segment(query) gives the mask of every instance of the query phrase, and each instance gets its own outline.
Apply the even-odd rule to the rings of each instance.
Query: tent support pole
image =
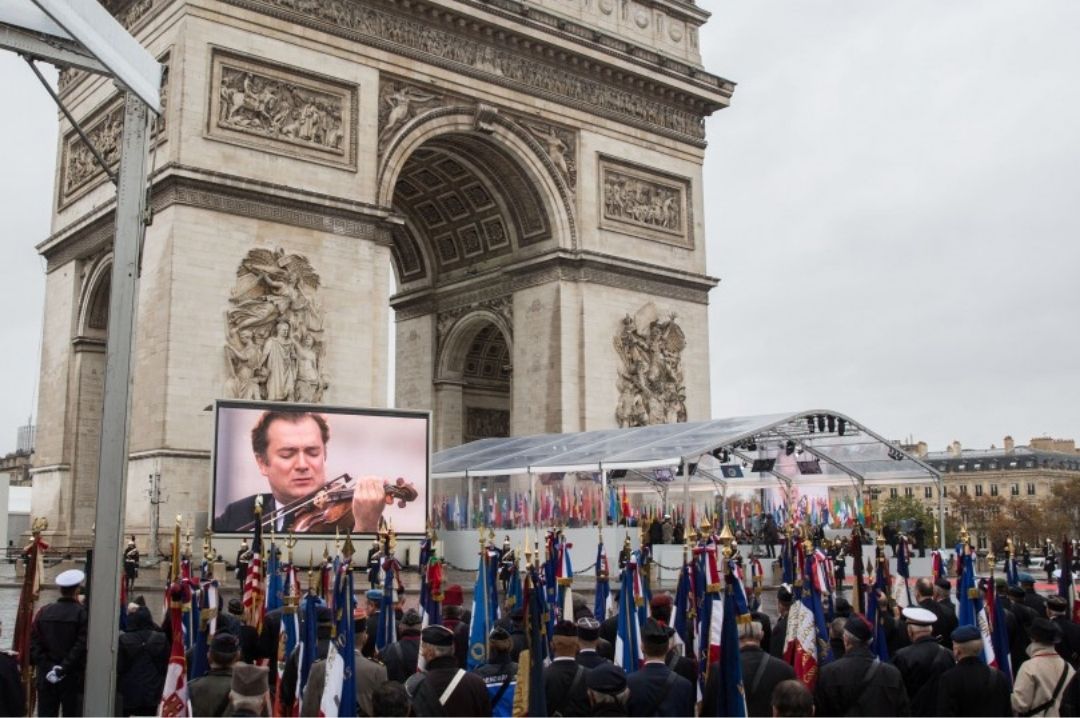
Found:
[[[691,500],[690,497],[690,475],[687,464],[684,460],[680,465],[680,474],[685,479],[684,484],[684,501],[683,511],[684,535],[686,531],[685,523],[689,521]]]
[[[607,473],[601,465],[600,468],[601,490],[600,513],[600,523],[599,528],[601,532],[601,537],[603,536],[603,532],[607,525],[607,509],[609,497],[608,496],[608,490]]]
[[[474,509],[474,501],[473,478],[469,476],[468,471],[466,471],[467,506],[466,509],[466,522],[470,528],[475,520]]]

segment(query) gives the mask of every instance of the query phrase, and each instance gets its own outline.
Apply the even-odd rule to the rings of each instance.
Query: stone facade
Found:
[[[158,122],[152,158],[154,219],[146,234],[139,287],[130,445],[129,531],[144,532],[149,520],[142,479],[161,473],[165,515],[208,511],[212,402],[229,395],[268,396],[268,367],[245,342],[246,317],[274,314],[301,347],[310,336],[320,396],[328,404],[379,407],[387,401],[387,328],[396,319],[396,404],[434,412],[434,449],[484,435],[586,430],[616,425],[621,359],[612,342],[625,317],[651,303],[659,317],[675,316],[686,343],[679,356],[687,420],[709,416],[707,298],[716,281],[705,275],[702,173],[705,116],[729,104],[734,85],[702,70],[696,33],[709,14],[689,2],[584,0],[407,2],[342,0],[113,0],[108,6],[154,55],[168,61],[166,115]],[[34,464],[34,515],[50,515],[50,530],[66,545],[89,541],[96,481],[112,229],[113,189],[64,125],[57,174],[53,234],[37,247],[48,263],[38,435]],[[82,72],[64,72],[60,93],[106,153],[118,134],[115,86]],[[290,257],[301,258],[317,281],[291,282]],[[297,374],[304,354],[292,351]]]

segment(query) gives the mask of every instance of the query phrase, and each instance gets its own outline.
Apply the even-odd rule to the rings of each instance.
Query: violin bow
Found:
[[[343,473],[327,482],[317,489],[307,495],[267,513],[263,518],[261,522],[264,528],[276,523],[278,518],[289,516],[311,504],[321,495],[330,491],[347,489],[355,485],[355,480],[347,473]],[[256,521],[251,521],[237,529],[238,532],[246,532],[254,529]]]

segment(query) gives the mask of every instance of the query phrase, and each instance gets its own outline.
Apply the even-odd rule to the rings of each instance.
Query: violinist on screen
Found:
[[[267,480],[269,492],[263,494],[263,516],[311,494],[326,483],[325,464],[330,433],[326,418],[318,413],[294,411],[265,411],[251,432],[254,460],[259,472]],[[352,500],[352,511],[356,532],[373,533],[377,531],[380,518],[386,505],[383,481],[377,477],[366,477],[357,481]],[[230,532],[244,530],[255,521],[255,494],[230,503],[214,520],[215,531]],[[277,516],[275,528],[278,532],[289,531],[293,514]]]

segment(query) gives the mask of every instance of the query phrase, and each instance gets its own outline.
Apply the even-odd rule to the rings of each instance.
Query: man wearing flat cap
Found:
[[[938,619],[934,612],[918,607],[906,607],[902,613],[910,645],[899,650],[892,659],[893,665],[897,667],[902,675],[911,707],[911,716],[937,716],[937,691],[940,674],[953,667],[955,662],[950,651],[942,646],[932,634],[933,625]]]
[[[642,645],[645,661],[641,668],[627,677],[627,685],[630,691],[630,716],[685,716],[694,714],[696,692],[691,682],[671,670],[666,663],[670,640],[673,630],[649,617],[641,631]]]
[[[909,714],[909,703],[902,676],[896,666],[879,661],[870,649],[873,636],[871,623],[861,614],[854,614],[846,621],[843,633],[845,652],[844,657],[822,666],[815,691],[816,714],[822,716],[904,716]]]
[[[209,673],[190,682],[188,686],[189,704],[189,714],[193,716],[224,716],[230,704],[229,695],[231,690],[233,667],[239,657],[239,643],[237,637],[229,633],[218,631],[211,640],[208,653],[210,666]]]
[[[1030,660],[1024,663],[1017,673],[1011,698],[1011,707],[1016,714],[1022,716],[1047,716],[1074,715],[1075,690],[1069,690],[1077,672],[1057,653],[1056,646],[1062,639],[1061,628],[1047,618],[1038,618],[1033,623],[1029,631],[1031,642],[1028,649]]]
[[[486,663],[475,669],[474,673],[483,679],[491,697],[492,715],[500,718],[512,715],[518,665],[510,656],[512,645],[510,634],[505,628],[495,626],[488,635],[488,657]]]
[[[576,657],[576,662],[589,670],[605,663],[611,663],[608,659],[600,655],[597,650],[597,646],[600,639],[599,634],[601,624],[595,618],[584,617],[575,622],[579,647]]]
[[[589,669],[575,661],[579,646],[576,625],[568,620],[562,620],[556,623],[552,640],[553,660],[544,670],[544,685],[548,715],[577,716],[589,715],[585,679]]]
[[[81,716],[84,669],[86,661],[88,617],[85,609],[78,599],[80,587],[86,576],[80,569],[70,569],[59,574],[55,581],[60,593],[58,601],[43,606],[34,618],[31,629],[30,659],[37,668],[38,716],[58,716],[61,708],[65,716]]]
[[[1062,639],[1057,645],[1057,652],[1076,669],[1080,658],[1080,626],[1071,620],[1068,601],[1065,597],[1055,594],[1046,598],[1047,610],[1047,617],[1061,629]]]
[[[983,643],[981,632],[973,626],[965,625],[954,630],[950,636],[956,665],[941,675],[938,688],[938,702],[936,715],[947,716],[1010,716],[1012,712],[1010,701],[1010,688],[1007,677],[998,669],[987,666],[982,657]]]
[[[460,668],[454,656],[455,644],[454,633],[443,625],[430,625],[421,631],[420,662],[423,671],[409,678],[405,685],[412,703],[412,716],[488,716],[492,714],[490,697],[483,679]]]

